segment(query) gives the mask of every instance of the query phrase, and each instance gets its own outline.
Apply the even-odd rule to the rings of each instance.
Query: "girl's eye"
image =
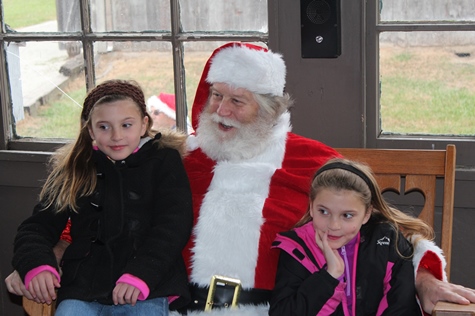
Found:
[[[326,215],[329,213],[324,209],[319,209],[319,211],[322,215]]]
[[[132,123],[124,123],[123,126],[124,128],[128,128],[132,126]]]
[[[98,126],[100,127],[99,128],[104,130],[108,130],[110,127],[108,125],[102,124]]]
[[[350,213],[346,213],[343,215],[345,219],[349,219],[353,218],[354,215]]]

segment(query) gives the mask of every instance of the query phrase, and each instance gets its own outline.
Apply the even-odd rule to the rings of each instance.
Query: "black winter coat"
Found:
[[[64,254],[62,262],[62,273],[61,286],[58,291],[58,303],[65,299],[77,299],[87,301],[97,301],[104,304],[112,304],[112,291],[118,278],[125,273],[133,275],[144,281],[150,289],[149,299],[159,297],[180,296],[169,308],[178,308],[187,303],[189,297],[186,272],[181,252],[190,235],[192,226],[192,206],[189,182],[178,151],[168,148],[159,149],[155,141],[149,141],[142,146],[139,151],[131,155],[124,160],[113,163],[101,151],[95,151],[93,157],[96,163],[98,182],[94,194],[78,199],[79,210],[77,214],[71,210],[57,214],[53,207],[43,210],[41,202],[36,206],[34,214],[20,225],[15,239],[13,265],[24,281],[26,273],[38,266],[49,265],[58,268],[52,247],[56,244],[69,217],[71,218],[71,236],[73,241]]]
[[[356,275],[352,275],[351,283],[353,294],[355,315],[378,315],[378,307],[386,306],[381,315],[423,315],[417,302],[414,275],[414,270],[410,256],[412,252],[412,246],[402,234],[395,231],[393,227],[385,223],[377,223],[371,220],[360,229],[361,237],[357,252]],[[310,251],[299,250],[298,245],[307,244],[293,232],[285,232],[273,246],[281,249],[284,243],[297,246],[292,250],[291,246],[281,251],[273,296],[270,305],[269,315],[275,316],[286,315],[284,316],[348,315],[346,297],[339,280],[335,279],[327,272],[325,259],[322,251],[318,248],[319,257],[314,257]],[[316,270],[313,274],[301,263],[310,257],[317,261]],[[288,250],[296,256],[290,255]]]

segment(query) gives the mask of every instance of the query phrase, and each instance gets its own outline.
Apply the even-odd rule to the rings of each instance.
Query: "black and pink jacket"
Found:
[[[413,264],[411,260],[412,246],[402,235],[397,233],[389,224],[370,221],[363,226],[359,234],[339,252],[345,262],[345,273],[341,278],[335,279],[326,270],[326,263],[323,253],[314,241],[315,232],[311,222],[291,231],[279,234],[273,244],[273,248],[281,248],[275,286],[271,302],[269,315],[312,315],[422,315],[416,296]],[[402,257],[396,250],[396,242],[400,253],[407,258]]]

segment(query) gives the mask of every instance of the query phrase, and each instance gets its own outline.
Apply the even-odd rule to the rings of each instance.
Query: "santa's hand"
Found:
[[[343,260],[337,250],[330,247],[328,243],[328,232],[324,232],[322,239],[316,231],[315,238],[317,244],[322,250],[327,263],[327,271],[330,275],[336,279],[340,277],[344,272],[344,264]]]
[[[11,293],[22,296],[22,295],[31,300],[35,299],[34,298],[26,288],[19,274],[15,269],[5,280],[6,286],[8,291]]]
[[[445,301],[464,305],[472,303],[475,303],[475,290],[470,288],[463,287],[463,286],[442,281],[437,279],[427,270],[423,269],[419,269],[416,275],[416,289],[423,308],[425,312],[431,314],[435,304],[439,301]]]

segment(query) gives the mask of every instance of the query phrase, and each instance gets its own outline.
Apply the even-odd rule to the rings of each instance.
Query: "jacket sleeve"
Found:
[[[174,275],[173,271],[184,264],[181,253],[191,233],[193,218],[191,195],[189,181],[180,156],[176,150],[164,149],[166,153],[161,164],[155,169],[153,177],[157,180],[153,183],[154,197],[153,213],[151,227],[142,245],[138,248],[135,256],[128,262],[124,272],[137,277],[147,283],[148,287],[152,290],[165,279],[169,281]]]
[[[447,281],[447,278],[445,270],[446,266],[446,261],[442,249],[437,246],[434,242],[426,239],[419,239],[414,248],[414,255],[412,260],[415,270],[416,275],[419,268],[422,267],[429,271],[439,280]],[[415,235],[409,240],[414,244],[414,241],[418,239],[421,236]]]
[[[279,260],[275,286],[270,304],[270,308],[269,315],[274,316],[278,315],[313,316],[320,312],[328,316],[337,310],[341,310],[341,305],[344,295],[344,284],[335,279],[325,270],[321,270],[312,274],[303,266],[292,257],[284,251],[281,251]]]
[[[421,309],[417,301],[416,296],[414,270],[412,261],[410,257],[412,254],[412,248],[409,242],[399,233],[398,242],[398,249],[404,257],[397,253],[396,248],[392,249],[392,254],[393,260],[388,261],[388,263],[384,285],[384,292],[385,294],[378,309],[378,315],[422,315]]]
[[[50,208],[43,210],[43,206],[41,203],[35,206],[34,214],[22,222],[18,228],[14,241],[14,255],[12,261],[12,265],[19,273],[24,281],[26,274],[33,269],[43,265],[47,265],[58,269],[56,258],[53,251],[53,247],[58,241],[69,216],[69,212],[56,213],[54,209]]]

